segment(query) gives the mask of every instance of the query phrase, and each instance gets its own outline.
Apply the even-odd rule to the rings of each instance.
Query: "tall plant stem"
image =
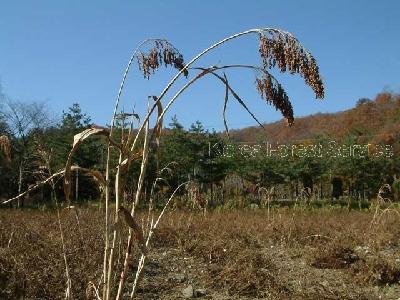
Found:
[[[112,281],[112,277],[114,268],[114,256],[116,244],[118,236],[118,233],[117,226],[114,226],[112,244],[109,252],[108,261],[107,282],[106,295],[105,299],[107,300],[110,298],[111,290],[113,285],[111,281]],[[115,221],[114,219],[115,225],[118,221],[118,209],[120,205],[120,197],[121,193],[120,189],[121,189],[120,183],[121,177],[120,171],[120,167],[118,167],[115,179],[115,204],[116,208],[115,215]],[[119,165],[122,161],[122,153],[120,150],[119,161]]]
[[[170,203],[173,199],[176,193],[180,188],[188,183],[189,182],[184,182],[179,185],[174,191],[164,206],[164,207],[154,224],[150,229],[149,233],[146,240],[145,249],[147,250],[149,246],[152,237],[158,225],[166,211],[166,210]],[[138,267],[136,273],[135,278],[130,296],[132,300],[136,292],[136,290],[141,278],[144,265],[147,255],[146,253],[142,253],[141,257],[138,263]]]
[[[111,149],[111,145],[109,141],[107,149],[106,170],[105,204],[105,246],[104,250],[103,271],[103,299],[106,300],[107,298],[107,285],[106,287],[107,279],[107,261],[109,246],[109,213],[110,191],[109,187],[110,181],[110,167]],[[148,41],[152,39],[146,39],[133,51],[129,60],[122,79],[117,95],[114,107],[113,114],[110,127],[110,132],[109,136],[112,137],[116,116],[118,109],[122,93],[126,80],[128,74],[133,61],[137,54],[137,53],[141,46],[148,42]]]
[[[144,146],[142,160],[140,173],[135,198],[131,212],[131,215],[134,216],[136,206],[138,205],[140,198],[141,192],[143,188],[145,173],[147,166],[149,147],[148,130],[149,132],[149,121],[147,121],[145,130],[144,141]],[[132,250],[133,238],[132,230],[129,228],[128,242],[124,260],[123,269],[121,272],[119,285],[116,298],[117,300],[121,299],[123,286],[125,281],[130,255]]]
[[[148,111],[142,123],[138,129],[127,156],[127,162],[128,166],[130,157],[136,148],[142,131],[146,128],[141,170],[139,178],[135,201],[131,212],[132,218],[134,215],[135,209],[138,205],[143,184],[144,176],[147,165],[148,147],[148,129],[150,117],[159,105],[166,94],[178,79],[182,73],[186,72],[190,66],[207,53],[228,41],[250,34],[261,34],[266,31],[292,36],[291,34],[277,29],[269,28],[262,28],[258,29],[252,29],[238,33],[225,38],[215,43],[198,54],[183,67],[172,79],[166,86],[159,96],[155,98],[156,101]],[[205,70],[187,83],[174,95],[157,119],[156,126],[160,124],[165,113],[184,90],[201,77],[210,72],[209,70]],[[127,269],[127,264],[130,255],[132,243],[132,232],[130,229],[128,240],[127,249],[125,257],[124,266],[121,276],[116,300],[120,299]],[[120,97],[126,77],[132,62],[135,56],[135,51],[129,62],[122,81],[120,89],[118,93],[111,126],[113,128]],[[143,253],[139,263],[137,274],[131,296],[132,298],[135,293],[136,286],[140,276],[144,263],[146,257],[146,253]],[[226,81],[222,80],[232,93],[234,93]],[[108,189],[106,189],[106,201],[109,201]],[[151,236],[152,232],[151,230],[148,236]],[[105,300],[109,300],[108,295]],[[121,167],[121,161],[118,166]],[[149,239],[146,243],[146,248],[148,243]],[[216,74],[212,74],[220,78]],[[234,97],[239,101],[238,97]],[[150,139],[153,137],[154,131],[153,133]],[[107,173],[106,178],[109,178]],[[110,135],[112,134],[112,129]]]

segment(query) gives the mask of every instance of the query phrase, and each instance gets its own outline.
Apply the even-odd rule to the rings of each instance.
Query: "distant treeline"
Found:
[[[148,194],[154,181],[164,167],[169,166],[161,174],[165,180],[161,181],[160,192],[169,190],[188,180],[192,180],[202,197],[213,204],[225,204],[230,201],[258,203],[265,197],[291,199],[326,199],[343,197],[368,200],[376,197],[382,185],[387,184],[393,190],[388,194],[392,200],[398,198],[398,179],[400,175],[399,145],[400,123],[400,96],[390,93],[378,94],[375,100],[360,99],[354,109],[334,114],[321,114],[298,119],[292,128],[284,128],[280,122],[266,125],[266,129],[250,128],[232,131],[229,136],[225,133],[210,132],[198,121],[185,130],[176,117],[172,118],[161,140],[160,150],[156,152],[156,142],[150,146],[154,148],[149,159],[149,167],[146,177],[145,190]],[[80,106],[76,104],[64,111],[60,120],[52,122],[43,105],[36,103],[28,104],[6,99],[0,109],[0,136],[7,137],[10,143],[8,153],[4,144],[0,153],[0,198],[4,200],[15,195],[63,168],[72,144],[74,135],[93,125],[90,116],[82,112]],[[74,156],[73,164],[85,168],[104,171],[106,155],[106,141],[96,138],[92,138],[81,146]],[[74,171],[72,193],[74,201],[100,200],[101,193],[92,177]],[[44,186],[20,201],[20,205],[52,204],[52,188]],[[124,200],[129,201],[134,194],[141,161],[137,161],[125,183]],[[62,180],[58,179],[56,183],[56,196],[63,200]],[[116,152],[111,159],[117,159]]]

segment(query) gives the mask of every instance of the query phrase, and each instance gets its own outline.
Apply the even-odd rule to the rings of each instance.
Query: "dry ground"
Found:
[[[398,209],[354,211],[337,208],[326,208],[312,209],[301,207],[292,209],[278,208],[272,210],[269,215],[264,210],[211,212],[205,216],[191,212],[169,212],[156,234],[137,299],[183,299],[183,290],[192,287],[194,296],[205,299],[400,299],[400,215]],[[26,211],[0,210],[0,299],[63,299],[66,287],[60,238],[56,213],[47,211]],[[65,236],[72,279],[74,299],[86,299],[86,289],[90,280],[96,285],[101,278],[103,249],[102,219],[100,213],[93,209],[62,210],[62,223],[65,229]],[[136,253],[130,266],[132,273],[135,268]],[[128,283],[133,282],[130,276]]]

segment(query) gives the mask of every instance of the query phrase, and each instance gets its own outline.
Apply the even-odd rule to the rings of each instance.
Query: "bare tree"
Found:
[[[48,127],[51,123],[49,116],[47,112],[46,105],[42,102],[24,102],[11,99],[5,95],[1,94],[2,109],[0,113],[1,118],[4,119],[8,126],[11,136],[15,138],[12,144],[14,156],[16,159],[18,166],[18,193],[21,193],[23,187],[26,169],[28,164],[30,155],[29,144],[30,139],[29,138],[31,133],[35,130]],[[20,207],[24,206],[23,199],[19,199],[17,206]]]

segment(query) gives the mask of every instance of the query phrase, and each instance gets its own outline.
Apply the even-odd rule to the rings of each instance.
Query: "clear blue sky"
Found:
[[[352,107],[359,98],[366,97],[372,98],[384,89],[400,92],[400,56],[399,23],[400,1],[395,0],[367,1],[315,1],[267,1],[168,1],[38,0],[0,0],[0,77],[4,92],[12,98],[27,101],[46,101],[50,110],[57,114],[77,101],[98,125],[109,124],[114,101],[125,66],[133,48],[147,37],[160,37],[169,39],[183,54],[187,61],[198,52],[221,38],[236,32],[257,27],[277,27],[292,32],[316,57],[326,87],[326,98],[323,102],[315,100],[310,88],[297,76],[275,74],[281,79],[292,102],[296,117],[318,112],[334,112]],[[172,111],[186,127],[199,118],[207,128],[223,129],[221,113],[225,88],[211,79],[205,79],[181,97]],[[136,68],[128,80],[128,87],[123,98],[123,107],[128,111],[135,102],[138,110],[143,111],[146,106],[146,96],[158,94],[166,82],[175,73],[164,69],[150,81],[145,80]],[[231,43],[201,61],[198,65],[241,63],[259,63],[256,36]],[[267,122],[280,119],[280,115],[259,99],[254,88],[254,74],[250,72],[228,73],[231,83],[255,111],[260,120]],[[244,127],[255,123],[238,106],[233,104],[228,108],[229,123],[232,128]]]

